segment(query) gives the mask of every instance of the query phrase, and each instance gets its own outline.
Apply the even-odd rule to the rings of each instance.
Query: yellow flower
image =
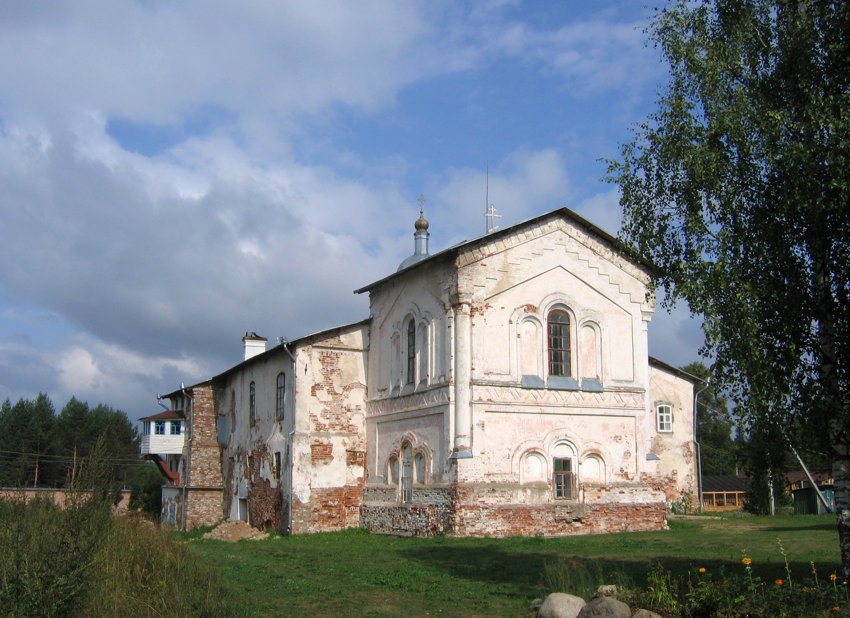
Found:
[[[699,569],[699,573],[705,573],[706,571],[707,570],[703,567],[702,567],[700,568]]]
[[[749,566],[752,562],[752,559],[748,557],[744,557],[741,562],[745,565]]]
[[[805,585],[802,589],[803,593],[806,594],[810,593],[810,588],[806,586]]]
[[[830,579],[831,581],[835,581],[837,579],[837,575],[834,573],[833,573],[830,575]]]

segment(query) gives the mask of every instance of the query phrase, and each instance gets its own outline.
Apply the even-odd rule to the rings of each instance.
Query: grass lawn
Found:
[[[539,586],[544,565],[561,559],[601,565],[604,574],[623,573],[638,586],[644,586],[646,574],[659,562],[675,573],[704,568],[713,573],[740,571],[743,552],[752,559],[753,574],[766,581],[787,576],[784,559],[776,542],[781,539],[795,580],[811,579],[813,561],[822,580],[839,568],[838,540],[834,515],[819,516],[735,517],[670,521],[670,531],[586,536],[552,539],[511,537],[506,539],[402,538],[375,536],[359,530],[322,534],[284,537],[276,536],[264,541],[240,541],[236,543],[208,540],[191,540],[188,549],[215,567],[232,591],[245,615],[378,616],[529,616],[530,601],[547,593]]]

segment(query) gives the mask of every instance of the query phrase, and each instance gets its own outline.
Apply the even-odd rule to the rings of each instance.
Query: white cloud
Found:
[[[139,400],[171,383],[219,371],[239,358],[239,340],[244,330],[293,337],[368,316],[367,299],[350,291],[384,276],[412,251],[416,195],[404,183],[410,181],[427,194],[426,214],[432,222],[432,251],[483,233],[486,179],[482,169],[413,166],[405,151],[373,154],[370,143],[348,143],[344,121],[351,116],[376,118],[395,107],[404,87],[510,61],[559,76],[567,88],[615,88],[638,65],[618,62],[636,49],[625,19],[546,27],[523,22],[517,2],[420,2],[305,0],[282,3],[191,0],[183,3],[85,0],[78,2],[10,3],[0,23],[0,213],[5,237],[0,246],[0,298],[58,315],[75,339],[28,345],[16,335],[0,339],[1,396],[26,396],[47,388],[108,402]],[[497,150],[490,171],[490,196],[508,225],[567,203],[577,194],[564,151],[514,141]],[[584,201],[588,219],[609,218],[610,193]],[[399,114],[426,114],[414,108]]]
[[[448,245],[484,234],[485,228],[486,195],[502,216],[500,223],[502,227],[513,224],[540,213],[564,205],[571,191],[570,182],[559,153],[550,149],[533,152],[522,149],[508,154],[497,164],[490,168],[488,182],[486,170],[459,169],[447,171],[447,178],[438,186],[436,194],[439,217],[455,231],[448,236]]]

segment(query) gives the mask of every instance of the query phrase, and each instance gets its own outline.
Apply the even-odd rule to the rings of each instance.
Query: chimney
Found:
[[[244,344],[244,361],[266,351],[266,347],[267,339],[256,334],[256,333],[252,331],[250,332],[246,332],[242,340]]]

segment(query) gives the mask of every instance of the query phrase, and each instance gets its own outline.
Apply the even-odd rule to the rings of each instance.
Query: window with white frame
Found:
[[[673,432],[673,416],[672,407],[668,404],[658,404],[656,410],[657,432],[668,433]]]
[[[276,404],[276,420],[280,421],[284,419],[285,384],[285,375],[282,371],[277,377]]]

